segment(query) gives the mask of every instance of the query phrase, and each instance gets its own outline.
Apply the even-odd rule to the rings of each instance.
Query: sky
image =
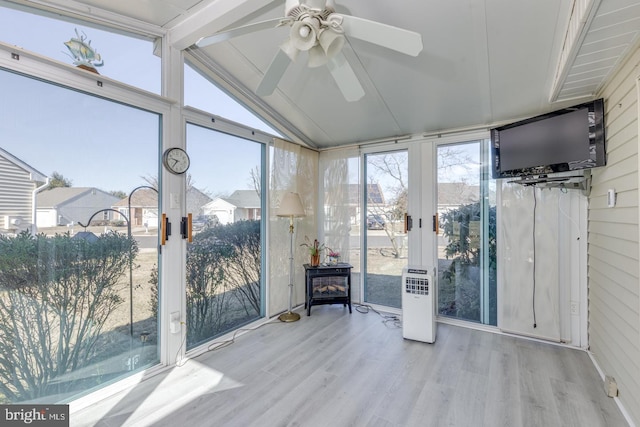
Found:
[[[128,191],[147,182],[142,177],[158,177],[159,115],[83,94],[0,70],[0,147],[44,174],[60,173],[77,187],[91,186],[107,191]],[[72,65],[73,59],[64,43],[79,34],[101,55],[104,65],[96,68],[100,74],[154,93],[160,93],[160,58],[153,55],[151,41],[126,37],[75,23],[34,15],[3,7],[0,1],[0,40]],[[228,194],[237,189],[251,189],[250,170],[260,164],[260,145],[213,131],[190,133],[187,148],[192,160],[192,180],[197,188],[206,190],[213,195]],[[273,134],[277,133],[186,65],[185,70],[185,104]]]

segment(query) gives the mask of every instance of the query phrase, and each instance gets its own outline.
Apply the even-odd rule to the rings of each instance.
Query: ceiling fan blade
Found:
[[[328,63],[327,66],[331,74],[343,95],[348,102],[353,102],[357,101],[363,97],[365,93],[355,73],[342,52],[338,52]]]
[[[228,40],[235,37],[275,27],[281,22],[282,18],[277,18],[246,25],[218,33],[199,39],[195,44],[199,47],[203,47]]]
[[[282,76],[291,62],[291,60],[287,54],[279,48],[276,54],[264,75],[259,85],[256,90],[256,95],[263,96],[271,95],[277,86]]]
[[[419,33],[381,23],[360,18],[348,15],[338,15],[342,17],[342,26],[347,36],[357,38],[367,42],[379,45],[412,56],[416,56],[423,50],[422,37]]]

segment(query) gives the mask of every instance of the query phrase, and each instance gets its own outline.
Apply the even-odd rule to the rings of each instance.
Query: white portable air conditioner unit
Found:
[[[436,336],[435,307],[435,284],[433,280],[433,276],[429,273],[429,269],[421,267],[404,267],[402,277],[402,313],[403,338],[420,341],[428,343],[434,343]]]

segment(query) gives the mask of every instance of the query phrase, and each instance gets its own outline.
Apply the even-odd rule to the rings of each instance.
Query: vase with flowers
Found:
[[[337,265],[339,262],[340,257],[340,253],[329,248],[327,252],[328,262],[331,265]]]
[[[312,244],[309,239],[305,236],[306,242],[301,244],[301,246],[305,246],[308,248],[310,256],[310,266],[318,266],[320,263],[320,257],[321,253],[325,248],[324,244],[320,244],[318,240],[315,238]]]

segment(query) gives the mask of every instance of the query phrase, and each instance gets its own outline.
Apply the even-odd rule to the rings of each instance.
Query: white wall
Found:
[[[639,234],[638,221],[638,97],[637,79],[640,74],[640,50],[639,48],[609,81],[600,95],[605,99],[606,116],[607,166],[594,170],[592,189],[589,201],[589,247],[588,251],[589,309],[589,326],[590,348],[598,364],[605,374],[615,377],[619,388],[619,397],[636,424],[640,425],[640,334]],[[607,207],[607,189],[615,189],[617,193],[617,205],[611,209]]]

